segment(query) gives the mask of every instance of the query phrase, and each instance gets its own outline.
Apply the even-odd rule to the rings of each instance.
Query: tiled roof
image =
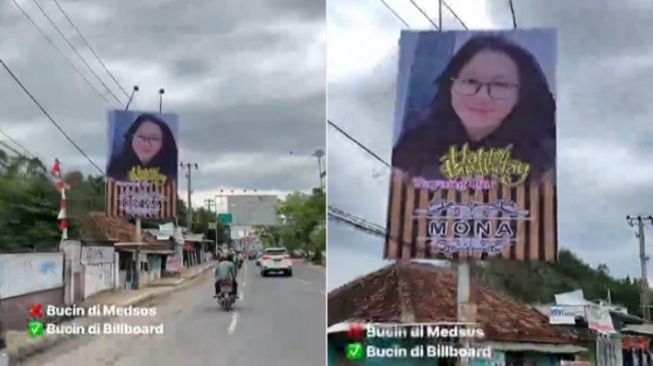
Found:
[[[124,219],[120,218],[108,217],[104,212],[93,212],[76,219],[80,227],[80,239],[84,241],[119,242],[136,242],[136,229],[135,225],[129,223]],[[163,243],[156,240],[155,237],[145,230],[142,230],[143,241],[149,243]]]
[[[416,263],[398,264],[388,266],[352,282],[330,293],[328,301],[328,325],[351,321],[394,323],[420,323],[455,322],[457,310],[457,275],[454,270]],[[471,287],[471,301],[477,305],[477,321],[482,325],[488,340],[508,342],[531,342],[561,344],[574,343],[574,337],[564,330],[548,324],[548,318],[530,306],[518,302],[506,296],[498,294],[472,280]]]

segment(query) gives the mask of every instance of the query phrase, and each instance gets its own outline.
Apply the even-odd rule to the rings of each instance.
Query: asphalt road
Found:
[[[164,324],[164,335],[88,335],[76,337],[22,362],[22,366],[48,365],[55,366],[90,366],[109,365],[122,366],[145,365],[170,366],[203,366],[207,365],[242,366],[262,365],[267,366],[316,366],[325,364],[326,320],[325,309],[325,273],[302,263],[295,263],[293,277],[261,277],[253,261],[244,265],[239,276],[239,291],[242,297],[236,304],[233,312],[223,312],[213,298],[212,271],[208,271],[177,291],[141,306],[156,306],[157,316],[115,318],[114,322],[133,324]]]

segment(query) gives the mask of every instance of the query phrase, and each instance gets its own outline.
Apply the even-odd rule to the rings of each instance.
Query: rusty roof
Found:
[[[369,274],[330,292],[328,298],[328,325],[352,321],[391,323],[422,323],[455,322],[457,311],[457,275],[455,270],[416,263],[396,263]],[[471,301],[477,305],[477,321],[483,326],[487,340],[509,342],[529,342],[559,344],[575,343],[576,338],[563,329],[548,324],[548,318],[533,308],[494,291],[472,280],[471,287]]]
[[[76,219],[79,224],[80,240],[85,241],[110,242],[136,242],[136,226],[128,222],[123,218],[109,217],[103,212],[91,212]],[[149,244],[163,244],[167,241],[158,241],[155,237],[143,229],[142,234],[143,241]]]

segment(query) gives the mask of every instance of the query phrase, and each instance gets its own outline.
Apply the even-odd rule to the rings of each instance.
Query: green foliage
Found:
[[[52,250],[56,248],[60,237],[57,216],[59,208],[59,194],[48,177],[46,167],[37,159],[30,159],[19,157],[10,157],[3,150],[0,154],[0,252],[15,252],[41,250]]]
[[[586,299],[590,300],[607,299],[608,288],[610,291],[612,303],[627,307],[631,314],[641,314],[639,303],[639,296],[640,292],[639,281],[633,281],[628,277],[624,279],[616,279],[610,276],[608,266],[602,263],[594,269],[568,250],[563,249],[559,252],[558,263],[509,261],[494,259],[489,260],[489,265],[485,268],[476,265],[473,270],[490,285],[501,290],[518,299],[528,303],[550,303],[554,301],[554,294],[582,288]]]
[[[217,222],[217,217],[216,213],[207,209],[203,207],[193,211],[194,220],[193,225],[193,231],[199,233],[204,233],[209,240],[215,241],[216,230],[212,229],[209,229],[209,225]],[[222,225],[218,222],[217,224],[218,240],[219,243],[230,243],[230,239],[227,235],[226,227]]]
[[[91,211],[105,212],[105,179],[101,176],[96,177],[90,175],[85,178],[79,171],[74,171],[64,175],[64,180],[67,185],[67,193],[66,200],[68,217],[74,219],[84,215]]]
[[[325,247],[326,235],[325,227],[326,219],[326,195],[323,189],[314,189],[313,194],[308,195],[298,192],[288,195],[285,201],[280,204],[277,208],[278,213],[286,219],[286,224],[278,229],[278,235],[284,245],[290,250],[301,249],[307,252],[314,252],[319,262],[321,254]]]

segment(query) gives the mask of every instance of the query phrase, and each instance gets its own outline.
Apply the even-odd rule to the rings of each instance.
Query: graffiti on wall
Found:
[[[90,265],[106,263],[114,263],[114,253],[115,251],[113,247],[106,247],[100,246],[86,247],[86,246],[82,248],[82,262],[87,265]]]
[[[40,291],[61,287],[63,286],[63,253],[32,253],[28,254],[0,254],[0,298],[4,299]]]

